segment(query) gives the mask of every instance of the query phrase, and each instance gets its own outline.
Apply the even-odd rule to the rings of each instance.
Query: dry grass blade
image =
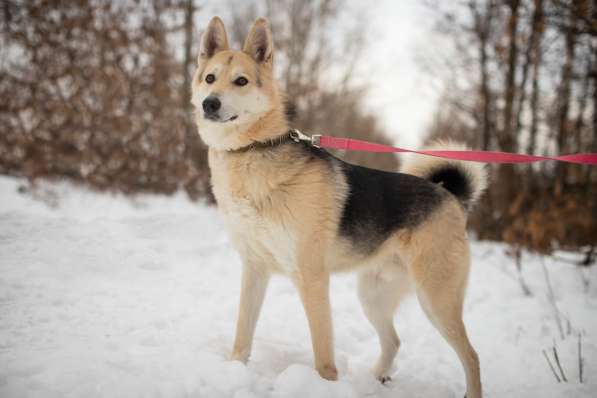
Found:
[[[583,370],[584,360],[582,356],[582,334],[583,333],[579,332],[578,337],[578,356],[579,376],[579,381],[582,385],[583,381]]]
[[[521,259],[519,254],[516,258],[516,266],[518,278],[518,280],[522,289],[524,295],[528,297],[532,297],[532,292],[525,281],[522,274],[521,263]]]
[[[545,258],[541,257],[541,263],[545,278],[548,290],[548,298],[553,308],[555,321],[557,325],[562,341],[565,337],[565,336],[559,311],[556,304],[554,291],[550,280],[548,271],[545,265],[544,259]]]
[[[555,370],[554,366],[552,365],[551,361],[548,356],[546,350],[542,350],[542,352],[552,372],[558,383],[562,382],[561,381],[560,377],[558,375]]]
[[[559,358],[555,344],[554,343],[553,349],[553,353],[556,364],[560,372],[561,377],[564,382],[568,382],[568,381],[565,375],[559,359]]]

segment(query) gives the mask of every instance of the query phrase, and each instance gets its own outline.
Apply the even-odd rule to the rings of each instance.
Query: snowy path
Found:
[[[426,320],[413,299],[406,302],[395,318],[402,344],[392,382],[383,387],[366,372],[378,354],[377,337],[358,306],[353,275],[336,275],[332,284],[337,360],[341,380],[333,383],[321,380],[311,366],[311,349],[306,321],[296,292],[286,278],[273,279],[257,330],[253,356],[248,366],[224,360],[232,343],[239,290],[240,260],[229,244],[215,209],[188,202],[183,196],[165,197],[144,196],[133,201],[121,197],[94,193],[64,184],[41,186],[42,196],[59,198],[59,208],[51,209],[33,196],[16,193],[20,181],[0,176],[0,397],[453,397],[462,397],[464,390],[463,376],[456,356]],[[522,273],[534,296],[524,297],[512,263],[499,244],[473,243],[473,265],[465,316],[469,333],[480,356],[486,397],[594,397],[597,385],[597,267],[584,271],[590,285],[585,289],[578,268],[546,259],[559,310],[570,321],[571,334],[560,338],[539,259],[528,256]],[[555,340],[568,383],[557,383],[541,351],[551,348]],[[582,330],[585,384],[578,383],[577,332]]]

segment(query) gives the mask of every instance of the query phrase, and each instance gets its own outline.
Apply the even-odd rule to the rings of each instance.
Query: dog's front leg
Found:
[[[337,371],[334,358],[333,335],[331,316],[331,310],[329,296],[329,282],[330,276],[328,271],[324,270],[320,260],[311,258],[308,264],[303,263],[299,265],[299,269],[295,278],[295,282],[299,291],[308,320],[312,341],[316,369],[323,378],[330,380],[337,380]]]
[[[269,273],[259,267],[251,260],[245,260],[243,267],[239,311],[236,330],[236,335],[231,358],[233,360],[239,360],[246,363],[251,353],[252,343],[256,325],[262,305],[269,280]]]

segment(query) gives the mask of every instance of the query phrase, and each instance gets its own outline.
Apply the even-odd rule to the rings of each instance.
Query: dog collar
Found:
[[[297,129],[290,129],[288,132],[277,137],[266,141],[256,141],[246,146],[235,149],[228,150],[229,153],[244,153],[251,150],[270,149],[279,146],[288,142],[293,141],[298,143],[303,142],[308,143],[313,146],[319,148],[319,135],[308,136],[304,134]]]

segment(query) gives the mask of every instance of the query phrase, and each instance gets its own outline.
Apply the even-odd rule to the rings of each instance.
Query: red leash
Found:
[[[315,147],[353,151],[361,151],[381,153],[413,153],[449,159],[489,163],[508,163],[512,164],[529,163],[551,160],[580,164],[586,164],[597,165],[597,153],[583,153],[555,156],[541,156],[511,153],[495,151],[459,150],[412,150],[373,143],[355,139],[343,138],[321,135],[306,136],[297,130],[293,130],[293,138],[296,141],[308,141]]]

